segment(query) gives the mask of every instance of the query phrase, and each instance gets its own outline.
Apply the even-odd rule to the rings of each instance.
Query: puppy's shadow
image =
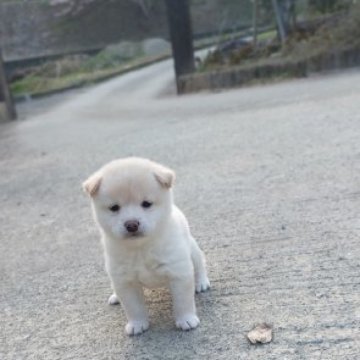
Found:
[[[216,307],[220,305],[215,300],[216,290],[214,286],[206,292],[195,295],[198,316],[201,322],[198,328],[188,331],[183,331],[176,328],[172,310],[172,299],[169,290],[165,289],[155,289],[153,290],[145,289],[145,297],[150,319],[150,328],[144,333],[140,335],[130,337],[125,334],[124,327],[126,323],[126,317],[120,305],[110,306],[109,304],[112,321],[108,323],[109,326],[108,330],[112,335],[111,344],[115,346],[109,351],[115,354],[121,347],[121,353],[135,359],[142,358],[146,354],[146,359],[158,358],[159,354],[163,354],[163,359],[167,358],[173,353],[170,358],[187,359],[187,355],[182,356],[182,351],[179,349],[186,349],[186,354],[191,354],[201,345],[207,346],[207,334],[217,320],[211,315],[217,313]]]
[[[175,322],[172,310],[172,298],[169,290],[165,289],[156,289],[152,290],[146,289],[145,294],[146,301],[149,311],[151,325],[151,329],[163,330],[166,331],[173,330],[180,333],[184,332],[175,328]],[[211,290],[206,291],[206,292],[195,294],[196,307],[199,318],[205,322],[206,313],[211,313],[213,304],[211,295],[213,291]],[[185,332],[186,333],[190,333],[193,331]]]
[[[210,315],[214,313],[216,304],[211,290],[195,295],[197,310],[201,323],[199,327],[193,330],[187,331],[176,329],[172,311],[172,299],[169,291],[165,289],[160,289],[150,290],[146,289],[145,294],[146,302],[148,307],[150,319],[150,327],[148,331],[138,336],[130,337],[129,342],[134,345],[136,344],[136,348],[132,346],[129,352],[135,359],[139,354],[140,349],[156,349],[161,352],[162,348],[164,352],[168,352],[169,344],[180,348],[185,346],[189,349],[196,348],[199,344],[203,342],[208,328],[212,326],[212,319]]]
[[[170,329],[172,325],[172,301],[170,291],[167,289],[145,289],[145,295],[146,303],[148,308],[151,326],[151,329]]]

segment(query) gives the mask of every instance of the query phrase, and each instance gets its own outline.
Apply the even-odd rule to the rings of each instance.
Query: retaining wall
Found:
[[[178,78],[178,83],[179,93],[185,93],[196,92],[204,90],[217,90],[221,89],[239,87],[255,80],[262,80],[280,77],[307,77],[310,73],[352,67],[360,65],[360,47],[356,48],[344,49],[330,52],[325,54],[318,54],[305,59],[295,61],[283,59],[271,60],[267,63],[255,65],[241,66],[237,66],[219,70],[185,75]]]

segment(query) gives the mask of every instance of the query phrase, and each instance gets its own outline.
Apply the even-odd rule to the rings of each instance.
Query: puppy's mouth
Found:
[[[140,238],[144,236],[144,233],[139,231],[138,232],[132,233],[128,233],[125,235],[125,239],[133,239]]]

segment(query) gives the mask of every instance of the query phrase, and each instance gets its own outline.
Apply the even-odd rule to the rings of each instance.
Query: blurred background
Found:
[[[6,74],[12,95],[17,99],[51,92],[61,89],[92,83],[120,73],[128,68],[154,62],[172,55],[168,23],[168,17],[173,1],[145,0],[7,0],[0,3],[0,42]],[[257,62],[261,60],[286,57],[299,58],[334,47],[359,46],[360,38],[360,16],[358,0],[190,0],[182,3],[190,8],[191,26],[188,30],[191,35],[195,49],[210,48],[206,56],[194,58],[196,71],[208,71],[214,69]]]

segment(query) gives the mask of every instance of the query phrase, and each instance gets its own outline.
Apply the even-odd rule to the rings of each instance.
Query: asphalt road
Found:
[[[90,89],[20,106],[19,111],[26,120],[0,125],[0,322],[0,359],[225,359],[359,359],[360,350],[360,70],[217,93],[177,97],[173,95],[171,63],[167,61],[115,79]],[[174,328],[169,294],[164,290],[148,291],[147,296],[151,319],[151,329],[140,337],[130,338],[124,334],[125,317],[120,307],[106,305],[111,288],[103,267],[102,252],[97,231],[91,219],[89,203],[79,184],[91,173],[108,160],[129,155],[145,156],[170,166],[177,171],[175,198],[188,217],[194,234],[207,256],[212,290],[196,297],[201,326],[193,332],[182,332]],[[274,338],[271,344],[255,346],[248,343],[244,336],[256,323],[267,322],[274,327]]]

